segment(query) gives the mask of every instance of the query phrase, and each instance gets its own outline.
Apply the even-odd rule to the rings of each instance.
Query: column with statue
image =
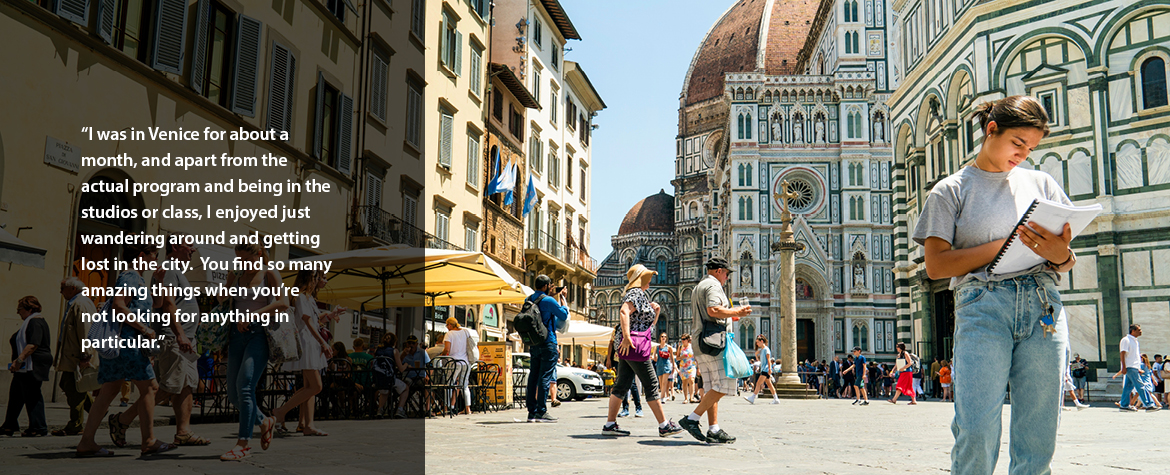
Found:
[[[804,245],[794,240],[792,228],[793,217],[789,209],[789,201],[798,198],[800,194],[790,190],[790,183],[784,179],[780,184],[782,192],[774,193],[773,197],[780,202],[782,208],[780,240],[771,244],[772,253],[780,252],[780,283],[779,287],[780,299],[780,338],[779,343],[782,368],[782,375],[777,381],[781,384],[801,384],[797,372],[796,318],[795,305],[795,275],[794,264],[795,252],[803,249]]]

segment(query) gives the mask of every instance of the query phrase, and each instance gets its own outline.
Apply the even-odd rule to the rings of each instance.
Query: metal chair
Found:
[[[471,386],[472,394],[472,409],[487,412],[496,408],[494,403],[495,395],[495,388],[502,370],[499,364],[479,363],[473,373],[474,380]]]
[[[435,401],[439,413],[453,417],[457,411],[452,403],[452,399],[460,400],[463,398],[455,398],[456,392],[461,392],[464,387],[463,382],[468,379],[470,368],[467,362],[450,358],[443,357],[434,359],[431,363],[438,368],[429,388],[437,394]]]
[[[513,406],[517,408],[524,408],[526,405],[526,396],[527,390],[525,378],[526,373],[515,371],[514,370],[512,375],[513,381]]]

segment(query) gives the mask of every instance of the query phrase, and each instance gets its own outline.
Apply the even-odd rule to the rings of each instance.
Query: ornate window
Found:
[[[1164,59],[1160,57],[1152,57],[1145,60],[1140,67],[1141,77],[1141,89],[1143,101],[1143,108],[1147,109],[1165,106],[1168,104],[1167,92],[1167,78],[1166,63]]]
[[[855,321],[852,330],[852,340],[855,347],[859,347],[864,352],[869,351],[868,339],[868,324],[864,321]]]

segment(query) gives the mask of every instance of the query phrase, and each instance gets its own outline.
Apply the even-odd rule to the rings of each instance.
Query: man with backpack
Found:
[[[535,292],[526,300],[522,310],[513,321],[516,328],[522,339],[530,348],[530,369],[527,383],[526,406],[528,410],[528,422],[553,423],[557,420],[548,414],[547,405],[550,384],[554,383],[555,370],[559,355],[556,332],[568,319],[568,309],[566,305],[566,288],[554,289],[551,280],[547,275],[541,274],[534,281]]]

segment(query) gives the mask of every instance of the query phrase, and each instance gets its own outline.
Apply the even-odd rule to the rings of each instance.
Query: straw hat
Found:
[[[640,286],[641,280],[644,275],[648,273],[652,275],[657,275],[658,272],[651,270],[640,264],[636,264],[629,269],[626,273],[628,283],[623,291],[626,291],[636,286]]]

